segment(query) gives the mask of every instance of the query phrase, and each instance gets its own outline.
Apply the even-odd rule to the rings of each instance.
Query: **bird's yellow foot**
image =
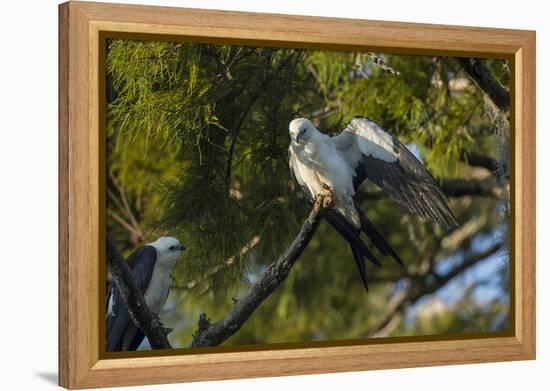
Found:
[[[323,205],[325,208],[329,208],[334,206],[335,201],[334,200],[334,193],[332,188],[329,188],[327,192],[324,194]]]

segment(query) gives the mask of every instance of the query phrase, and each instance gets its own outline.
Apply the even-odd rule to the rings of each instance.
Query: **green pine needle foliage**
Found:
[[[372,62],[366,53],[343,52],[112,39],[107,44],[107,74],[108,224],[116,242],[126,255],[138,246],[164,235],[178,236],[188,249],[175,269],[175,289],[171,296],[186,319],[173,315],[179,326],[172,336],[185,346],[202,311],[216,320],[232,306],[231,297],[242,295],[270,262],[277,258],[296,235],[310,207],[290,176],[288,165],[288,123],[295,117],[309,117],[325,133],[338,132],[353,115],[364,115],[380,123],[404,143],[413,143],[422,152],[422,159],[435,176],[469,178],[476,172],[460,160],[464,150],[497,157],[491,119],[486,113],[483,95],[465,76],[453,58],[382,54],[383,61],[398,72],[389,73]],[[384,268],[373,272],[379,279],[367,297],[357,279],[349,247],[324,223],[286,281],[228,343],[285,342],[313,339],[354,338],[377,322],[397,281],[383,280],[404,271],[389,261]],[[437,252],[444,231],[411,215],[392,201],[384,198],[366,204],[370,218],[406,262],[406,273],[415,273],[425,261],[421,255]],[[487,215],[479,232],[489,236],[498,224],[495,200],[466,197],[453,200],[451,206],[459,221],[466,222]],[[505,85],[510,81],[506,62],[492,59],[486,63],[495,78]],[[438,327],[428,328],[420,323],[414,329],[438,332],[457,328],[459,315],[446,316]],[[502,311],[506,303],[498,302],[490,309],[476,312],[486,323]],[[403,322],[394,332],[404,334],[413,330]],[[463,252],[472,247],[473,239],[465,241]],[[469,324],[467,330],[478,330],[480,326]]]

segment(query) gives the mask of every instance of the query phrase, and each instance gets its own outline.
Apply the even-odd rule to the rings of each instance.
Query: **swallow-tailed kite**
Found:
[[[152,312],[158,314],[162,309],[168,296],[172,272],[178,258],[185,248],[178,239],[171,237],[161,237],[155,241],[139,248],[128,257],[127,261],[133,273],[136,283],[140,289],[149,308]],[[111,282],[109,288],[109,294],[106,323],[106,352],[117,351],[136,350],[144,339],[145,335],[134,323],[131,319],[126,306],[115,283]]]
[[[458,225],[447,204],[448,200],[432,176],[418,159],[395,137],[386,132],[381,126],[364,117],[354,117],[347,125],[340,134],[332,137],[317,130],[310,120],[302,118],[294,119],[289,125],[291,140],[289,147],[289,164],[294,178],[311,202],[318,194],[331,194],[334,203],[333,207],[327,210],[325,218],[349,243],[364,285],[368,292],[364,257],[380,267],[380,262],[361,240],[360,235],[362,230],[381,254],[393,257],[397,262],[402,263],[401,259],[375,228],[354,199],[354,195],[361,184],[368,179],[413,213],[439,224],[446,229],[452,229]]]

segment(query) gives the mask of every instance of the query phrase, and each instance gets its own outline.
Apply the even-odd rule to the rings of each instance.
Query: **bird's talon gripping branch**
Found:
[[[330,189],[330,191],[324,196],[323,205],[324,208],[329,208],[333,207],[335,203],[334,198],[334,194],[332,189]]]

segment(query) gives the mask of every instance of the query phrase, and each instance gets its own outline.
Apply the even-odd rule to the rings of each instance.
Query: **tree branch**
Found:
[[[138,231],[129,223],[126,220],[111,209],[107,209],[107,214],[112,217],[115,221],[129,233],[137,238],[141,239],[142,237],[142,233]]]
[[[126,197],[124,187],[118,183],[112,171],[108,169],[107,182],[107,194],[110,200],[111,200],[115,203],[117,208],[128,218],[123,220],[122,216],[115,215],[113,210],[109,209],[108,212],[119,224],[131,234],[131,240],[134,245],[142,241],[143,235],[139,222],[131,208]]]
[[[495,243],[484,250],[470,255],[443,276],[438,276],[434,279],[427,278],[434,275],[432,268],[421,275],[414,276],[410,281],[409,285],[400,292],[394,300],[389,304],[389,308],[379,321],[362,335],[363,339],[375,336],[380,337],[385,335],[380,335],[380,331],[386,328],[392,321],[396,317],[400,317],[406,308],[413,304],[426,295],[432,294],[469,268],[497,252],[502,248],[502,243]]]
[[[491,172],[495,172],[497,165],[497,161],[491,157],[479,154],[473,152],[463,151],[460,157],[462,161],[466,162],[468,165],[476,167],[481,167],[485,168]]]
[[[501,242],[496,242],[484,250],[469,255],[458,265],[441,277],[436,287],[429,289],[425,289],[424,293],[432,293],[440,287],[479,262],[487,258],[502,249],[503,245]]]
[[[109,233],[107,233],[106,250],[107,265],[126,305],[131,318],[136,325],[142,330],[147,337],[152,348],[155,349],[172,349],[167,337],[168,330],[164,328],[157,315],[150,311],[140,290],[135,282],[133,274],[129,266],[120,253],[112,241]]]
[[[265,299],[274,292],[277,287],[286,279],[292,267],[299,258],[316,231],[326,208],[330,206],[330,199],[319,194],[316,198],[312,209],[307,219],[303,224],[299,233],[292,243],[280,256],[277,260],[270,264],[259,281],[252,287],[244,298],[235,301],[235,305],[225,317],[212,325],[204,313],[200,317],[198,330],[193,334],[192,347],[217,346],[236,333]]]
[[[466,179],[455,178],[451,179],[440,179],[440,185],[444,193],[449,197],[475,196],[479,196],[495,198],[499,198],[502,190],[491,178],[479,180],[480,179]]]
[[[466,73],[474,82],[493,102],[501,111],[508,111],[510,103],[510,98],[508,90],[505,88],[496,80],[491,76],[489,71],[480,59],[470,58],[458,58],[459,62]]]

